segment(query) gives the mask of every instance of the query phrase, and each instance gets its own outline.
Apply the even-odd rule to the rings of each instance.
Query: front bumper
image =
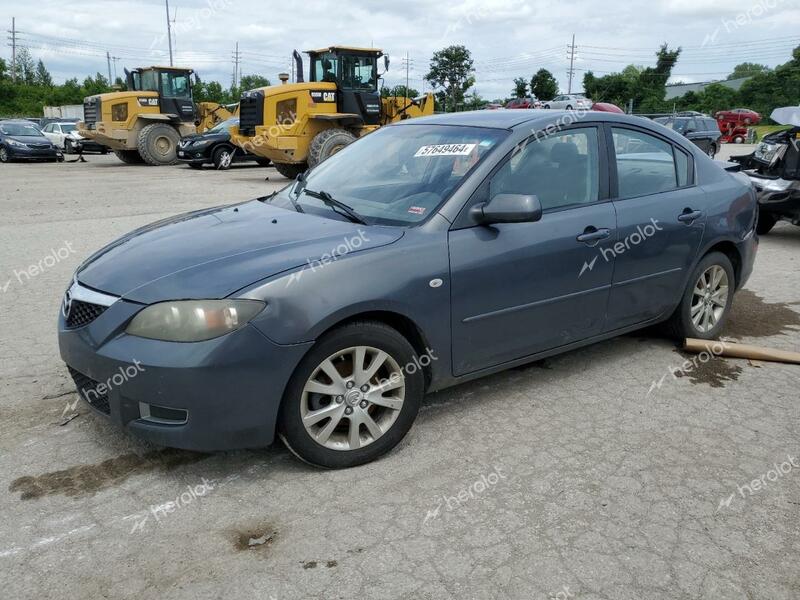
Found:
[[[190,147],[187,148],[183,147],[178,147],[176,154],[177,160],[184,163],[201,164],[208,164],[212,162],[212,160],[208,155],[207,148],[203,148],[196,150]]]
[[[756,190],[760,212],[770,214],[780,218],[788,218],[794,221],[800,220],[800,180],[787,180],[779,178],[771,178],[760,176],[750,171],[745,171]]]
[[[24,148],[8,145],[7,147],[10,158],[17,160],[63,160],[63,154],[58,148],[40,149]]]
[[[124,329],[132,317],[144,307],[121,299],[113,304],[87,326],[67,330],[64,316],[59,312],[58,337],[61,357],[73,372],[105,385],[106,396],[98,409],[98,403],[81,394],[97,412],[136,435],[159,445],[199,451],[213,451],[267,446],[273,441],[280,402],[286,383],[311,343],[287,346],[276,345],[251,325],[216,339],[195,343],[179,343],[151,340],[125,334]],[[154,418],[151,414],[185,414],[185,422]]]

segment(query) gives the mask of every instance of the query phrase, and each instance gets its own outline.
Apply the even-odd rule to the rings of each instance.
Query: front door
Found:
[[[451,231],[449,235],[452,293],[452,341],[455,376],[496,365],[593,336],[603,331],[614,262],[602,255],[616,239],[616,221],[613,204],[606,199],[606,162],[598,143],[598,128],[582,126],[564,130],[540,140],[529,141],[522,151],[508,158],[478,190],[470,203],[487,200],[499,193],[536,194],[545,212],[539,222],[467,227]]]

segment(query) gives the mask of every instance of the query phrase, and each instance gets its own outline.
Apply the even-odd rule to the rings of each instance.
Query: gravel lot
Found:
[[[671,343],[650,332],[627,336],[429,396],[410,435],[394,452],[376,463],[347,471],[323,472],[299,463],[280,445],[264,450],[205,455],[155,448],[132,439],[81,404],[58,354],[54,320],[73,268],[89,253],[131,229],[176,213],[238,201],[268,193],[286,183],[274,170],[245,166],[223,172],[125,166],[111,155],[73,164],[0,165],[0,290],[0,412],[0,596],[11,599],[44,598],[378,598],[641,599],[680,598],[790,600],[800,598],[800,451],[799,366],[716,359],[670,374],[686,360]],[[725,337],[793,351],[800,345],[800,228],[782,224],[762,240],[754,275],[738,299]],[[42,272],[30,278],[19,272],[42,261]]]

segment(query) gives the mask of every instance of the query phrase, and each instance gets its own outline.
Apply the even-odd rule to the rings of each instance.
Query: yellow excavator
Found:
[[[235,115],[237,109],[210,102],[194,104],[192,93],[192,69],[153,66],[132,71],[125,70],[128,90],[90,96],[84,99],[84,120],[78,124],[78,130],[81,135],[111,148],[119,159],[130,164],[168,165],[177,163],[176,151],[179,140],[182,136],[205,131],[220,122]]]
[[[282,84],[247,91],[242,94],[239,105],[239,127],[231,129],[232,141],[248,152],[269,159],[281,174],[292,179],[309,168],[318,164],[356,139],[390,123],[405,119],[434,114],[434,101],[432,93],[416,98],[392,97],[382,98],[378,88],[378,61],[382,57],[386,71],[389,66],[389,58],[381,49],[333,46],[305,52],[310,56],[309,82],[304,80],[302,56],[295,50],[293,54],[298,82],[289,84],[287,74],[280,75]]]

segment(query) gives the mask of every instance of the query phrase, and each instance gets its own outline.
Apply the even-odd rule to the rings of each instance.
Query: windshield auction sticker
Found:
[[[473,143],[474,144],[451,144],[429,145],[423,146],[415,153],[414,157],[447,156],[469,156],[477,145]]]

